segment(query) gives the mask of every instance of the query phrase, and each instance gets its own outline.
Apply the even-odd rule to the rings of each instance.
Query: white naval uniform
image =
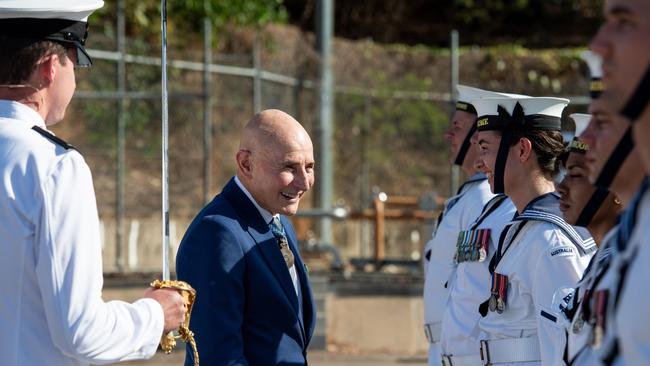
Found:
[[[441,346],[442,354],[452,356],[451,365],[459,364],[459,357],[474,356],[473,359],[480,359],[479,352],[480,348],[478,323],[481,317],[478,311],[479,305],[485,301],[490,295],[490,274],[488,269],[491,257],[496,250],[499,238],[503,229],[510,221],[517,209],[509,198],[505,197],[504,201],[495,209],[487,214],[480,224],[473,223],[472,227],[476,229],[490,229],[490,241],[488,253],[484,261],[465,261],[457,264],[449,284],[449,301],[444,313],[442,323]]]
[[[613,263],[616,259],[616,239],[619,227],[615,226],[605,236],[596,254],[578,285],[571,301],[576,307],[572,318],[567,328],[567,357],[570,364],[586,366],[600,364],[600,346],[593,347],[592,340],[594,328],[591,320],[584,320],[584,314],[592,314],[588,317],[593,320],[593,315],[596,310],[595,305],[594,292],[609,289],[613,286],[615,277],[613,269],[617,267]],[[590,294],[588,303],[584,301],[587,290]],[[611,327],[613,323],[608,321],[607,328]]]
[[[120,301],[103,302],[102,297],[103,277],[98,215],[90,170],[81,155],[75,150],[65,148],[31,129],[35,126],[45,127],[43,119],[31,108],[16,102],[0,100],[0,261],[0,331],[4,335],[0,343],[0,365],[80,365],[109,363],[153,356],[163,331],[164,317],[161,305],[153,299],[141,299],[132,304]]]
[[[639,205],[639,209],[634,216],[633,231],[621,257],[622,263],[629,264],[628,268],[619,269],[619,275],[623,274],[624,281],[618,283],[620,287],[620,297],[616,306],[609,306],[616,313],[607,315],[615,318],[615,336],[618,343],[618,359],[616,364],[633,365],[650,365],[650,293],[648,289],[650,278],[650,201],[649,178],[646,178],[641,188]]]
[[[541,361],[533,362],[506,362],[500,364],[517,365],[564,365],[563,357],[565,349],[565,329],[567,321],[558,306],[567,294],[571,293],[581,277],[591,258],[595,249],[593,241],[583,228],[575,228],[584,240],[583,246],[591,252],[583,252],[557,224],[535,220],[529,220],[522,225],[522,221],[516,221],[508,230],[501,253],[502,257],[495,269],[496,273],[508,276],[507,297],[505,309],[501,314],[491,311],[479,321],[479,326],[490,346],[492,359],[496,356],[496,347],[500,344],[500,356],[510,356],[518,353],[513,343],[518,342],[526,345],[521,353]],[[556,216],[560,216],[558,197],[556,193],[548,193],[537,198],[530,203],[519,216],[519,219],[530,210],[554,212]],[[517,233],[513,240],[508,242]]]
[[[431,239],[426,243],[424,251],[424,268],[425,272],[424,287],[424,321],[433,331],[432,337],[435,342],[429,344],[429,366],[441,364],[440,344],[439,340],[441,323],[444,310],[447,305],[448,292],[447,283],[454,265],[453,259],[456,248],[456,242],[460,231],[468,228],[475,219],[479,216],[483,206],[494,196],[491,192],[486,177],[482,174],[474,174],[459,190],[459,194],[448,199],[441,219]]]

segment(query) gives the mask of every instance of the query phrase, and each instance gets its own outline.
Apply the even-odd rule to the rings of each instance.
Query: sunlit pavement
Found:
[[[420,356],[379,355],[357,355],[339,354],[323,351],[313,351],[308,354],[309,366],[336,366],[340,365],[369,366],[379,365],[386,366],[415,366],[426,365],[426,360],[424,355]],[[116,364],[114,365],[128,365],[132,366],[157,365],[165,366],[174,365],[183,365],[184,353],[181,349],[169,355],[165,355],[160,352],[150,360],[146,361],[138,361]]]

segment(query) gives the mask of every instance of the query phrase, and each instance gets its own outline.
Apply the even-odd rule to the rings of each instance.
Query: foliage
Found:
[[[287,14],[283,4],[283,0],[188,0],[184,1],[168,1],[167,9],[168,27],[172,29],[190,34],[196,32],[200,27],[206,15],[210,18],[214,27],[218,30],[229,25],[261,27],[272,22],[281,23],[287,20]],[[125,0],[127,34],[151,40],[160,36],[160,24],[161,2],[156,0]],[[114,22],[117,12],[117,1],[110,1],[92,18],[103,22],[103,27],[106,32],[114,34]]]

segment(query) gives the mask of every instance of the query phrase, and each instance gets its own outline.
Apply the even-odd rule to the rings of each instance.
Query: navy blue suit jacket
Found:
[[[302,311],[288,270],[277,242],[258,210],[232,178],[220,193],[200,212],[190,225],[181,243],[176,260],[178,279],[188,282],[198,291],[191,318],[190,328],[195,333],[201,365],[307,365],[306,350],[315,327],[316,311],[305,267],[299,255],[294,231],[289,221],[285,217],[281,217],[291,249],[295,256],[295,264],[302,293]],[[185,366],[193,365],[192,352],[188,345]]]

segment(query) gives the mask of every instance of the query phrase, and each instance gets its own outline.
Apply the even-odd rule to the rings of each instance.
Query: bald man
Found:
[[[177,258],[178,278],[188,282],[197,290],[198,295],[193,309],[191,327],[195,334],[201,363],[207,365],[307,365],[306,352],[315,324],[316,312],[305,267],[299,255],[295,233],[286,217],[295,214],[301,198],[314,183],[314,162],[312,142],[306,131],[294,118],[279,110],[266,110],[254,116],[246,125],[241,135],[240,148],[236,155],[237,173],[214,199],[194,218],[181,243]],[[185,365],[193,365],[192,352],[187,352]]]

